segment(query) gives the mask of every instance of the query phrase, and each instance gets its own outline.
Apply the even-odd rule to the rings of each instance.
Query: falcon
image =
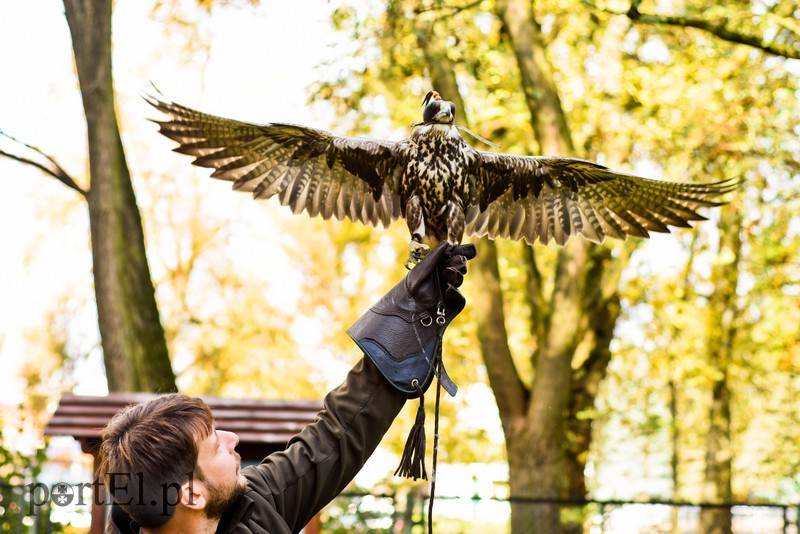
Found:
[[[423,121],[412,125],[412,135],[398,142],[368,138],[339,136],[311,127],[282,123],[255,124],[211,115],[147,94],[144,99],[170,118],[157,122],[161,133],[180,144],[174,151],[195,157],[193,164],[213,169],[212,177],[232,182],[233,190],[251,192],[255,199],[276,198],[295,213],[305,211],[311,216],[351,220],[374,226],[388,227],[391,222],[404,216],[412,239],[408,266],[419,261],[428,252],[428,244],[446,240],[455,245],[465,236],[517,239],[562,245],[575,233],[598,244],[606,238],[649,237],[649,232],[670,232],[669,227],[690,227],[689,221],[705,220],[696,209],[722,204],[713,199],[737,188],[739,181],[729,180],[707,184],[660,181],[620,173],[586,160],[564,157],[515,155],[478,150],[467,144],[460,134],[461,130],[489,143],[465,128],[454,125],[456,106],[432,90],[423,98]]]

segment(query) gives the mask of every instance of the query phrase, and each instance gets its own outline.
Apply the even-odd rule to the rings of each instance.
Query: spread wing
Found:
[[[255,199],[277,196],[282,205],[291,207],[295,214],[305,210],[311,216],[346,218],[374,226],[387,225],[402,214],[395,168],[399,143],[365,138],[338,137],[324,131],[297,125],[275,123],[260,125],[219,117],[146,95],[144,99],[171,118],[164,121],[153,121],[159,124],[161,133],[179,143],[176,152],[195,156],[194,165],[215,169],[211,177],[233,182],[233,190],[252,192]]]
[[[624,239],[629,235],[647,238],[650,231],[669,232],[668,226],[689,227],[689,221],[706,219],[695,211],[700,207],[721,205],[712,199],[735,189],[741,182],[733,180],[707,184],[679,183],[641,178],[612,171],[599,164],[574,158],[519,156],[475,150],[473,173],[475,188],[466,213],[466,233],[471,235],[523,239],[532,244],[537,238],[545,245],[554,239],[561,246],[574,234],[579,234],[594,242],[601,243],[606,236]]]

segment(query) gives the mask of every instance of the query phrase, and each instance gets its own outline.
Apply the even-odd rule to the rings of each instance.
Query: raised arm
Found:
[[[298,531],[322,508],[342,491],[358,472],[374,451],[407,399],[419,396],[431,383],[444,330],[464,306],[464,299],[457,290],[466,272],[466,261],[476,253],[471,245],[452,247],[444,243],[438,247],[368,311],[348,332],[367,355],[348,374],[344,382],[325,397],[323,409],[314,422],[290,440],[286,450],[269,456],[256,469],[246,470],[250,488],[247,496],[256,501],[253,513],[258,514],[273,508],[292,532]]]

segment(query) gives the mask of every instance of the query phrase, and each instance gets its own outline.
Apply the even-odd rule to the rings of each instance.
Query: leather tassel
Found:
[[[420,479],[427,480],[427,474],[425,464],[426,441],[425,428],[425,415],[424,396],[417,385],[420,395],[420,404],[416,415],[416,419],[407,439],[401,459],[400,464],[394,474],[415,480]]]

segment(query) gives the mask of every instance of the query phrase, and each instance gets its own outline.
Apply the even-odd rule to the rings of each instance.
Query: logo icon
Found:
[[[68,484],[61,482],[53,486],[51,493],[52,502],[57,506],[62,507],[67,506],[72,503],[74,496],[74,489]]]

